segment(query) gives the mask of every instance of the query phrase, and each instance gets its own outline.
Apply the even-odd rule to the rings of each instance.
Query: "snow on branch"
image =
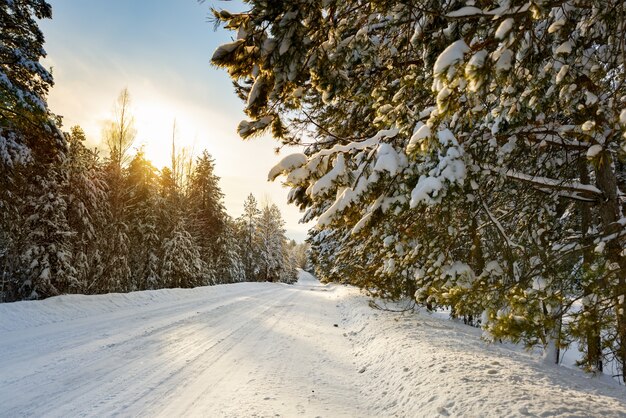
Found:
[[[363,141],[357,142],[351,142],[345,145],[336,145],[329,149],[323,149],[316,154],[319,156],[324,156],[333,155],[342,152],[348,152],[366,149],[375,146],[379,143],[382,138],[394,138],[399,133],[399,129],[389,129],[387,130],[382,130],[372,137]]]
[[[446,17],[451,18],[469,17],[470,16],[483,15],[485,14],[483,10],[479,8],[471,6],[466,6],[454,11],[447,14]]]
[[[462,60],[465,53],[469,53],[470,49],[463,39],[461,39],[453,43],[446,48],[438,57],[433,67],[433,74],[437,75],[442,73],[448,69],[451,66]]]
[[[446,14],[447,18],[457,19],[464,18],[486,16],[497,18],[512,15],[520,14],[528,12],[531,4],[529,2],[517,7],[510,7],[508,2],[503,2],[501,6],[491,10],[484,10],[474,6],[466,6]]]
[[[603,196],[603,193],[596,187],[592,185],[579,183],[574,181],[568,181],[553,179],[541,176],[534,176],[519,172],[512,169],[505,170],[499,170],[495,167],[488,165],[482,168],[494,172],[501,173],[508,178],[529,183],[540,189],[551,189],[570,193],[561,193],[562,197],[567,197],[576,200],[589,201],[589,199],[594,200]]]
[[[271,181],[275,180],[279,175],[287,173],[306,164],[308,160],[305,154],[299,153],[295,153],[285,157],[276,165],[271,169],[268,175],[268,180]]]
[[[245,40],[239,39],[233,42],[221,45],[216,49],[212,56],[211,61],[219,64],[222,61],[236,50],[237,48],[245,43]]]

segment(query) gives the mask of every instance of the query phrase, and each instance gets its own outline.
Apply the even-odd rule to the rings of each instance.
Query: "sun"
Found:
[[[193,130],[194,122],[180,109],[163,100],[138,100],[133,103],[132,114],[133,112],[137,134],[133,147],[137,149],[142,148],[146,157],[158,168],[171,165],[172,142],[175,138],[176,149],[181,150],[185,148],[191,151],[194,147],[196,135]]]

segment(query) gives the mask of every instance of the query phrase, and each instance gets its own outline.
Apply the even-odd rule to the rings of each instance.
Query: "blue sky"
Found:
[[[236,135],[236,125],[244,118],[243,105],[233,92],[230,81],[225,71],[210,67],[210,57],[217,46],[231,40],[232,34],[221,30],[215,31],[209,19],[211,6],[237,11],[244,7],[238,2],[231,1],[161,0],[48,0],[53,8],[53,19],[40,23],[46,39],[47,65],[52,68],[56,84],[49,97],[49,103],[52,111],[63,116],[65,129],[77,123],[84,128],[91,144],[98,146],[103,122],[110,118],[114,102],[120,91],[127,86],[131,94],[138,133],[136,146],[143,145],[149,158],[159,167],[167,165],[174,118],[177,126],[176,134],[179,145],[192,147],[197,154],[205,148],[214,156],[229,213],[235,217],[241,213],[245,197],[251,192],[260,200],[271,200],[279,206],[287,223],[288,235],[298,240],[304,239],[307,227],[297,223],[301,215],[295,207],[286,205],[287,190],[276,183],[267,183],[267,172],[283,155],[275,155],[273,149],[278,145],[268,137],[245,142]]]

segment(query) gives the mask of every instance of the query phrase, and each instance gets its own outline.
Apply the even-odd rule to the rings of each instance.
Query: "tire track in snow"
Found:
[[[44,369],[32,369],[30,373],[16,381],[6,382],[16,388],[12,391],[23,395],[4,400],[0,391],[0,402],[7,416],[27,416],[35,414],[40,402],[45,404],[61,416],[67,416],[63,412],[68,406],[66,398],[70,397],[81,402],[80,406],[91,405],[86,398],[89,394],[96,397],[112,388],[123,390],[125,380],[129,378],[128,374],[133,372],[133,364],[140,361],[137,356],[147,349],[154,349],[159,346],[150,347],[148,343],[171,330],[175,330],[191,319],[200,320],[222,308],[229,308],[233,310],[216,316],[213,321],[217,321],[225,315],[235,315],[250,308],[239,298],[234,298],[226,301],[210,303],[203,308],[199,300],[189,303],[177,304],[163,311],[153,309],[139,313],[139,317],[145,317],[153,320],[134,327],[131,332],[126,332],[116,335],[110,324],[108,330],[114,337],[115,343],[102,345],[101,341],[89,342],[83,347],[75,344],[68,350],[61,349],[47,357]],[[201,322],[193,328],[178,336],[184,344],[176,350],[167,350],[168,356],[158,355],[152,364],[144,366],[154,370],[160,368],[167,369],[170,363],[178,357],[187,354],[198,342],[189,338],[193,333],[206,325]],[[54,381],[42,382],[37,376],[55,374]],[[80,330],[87,338],[93,330],[81,325]],[[120,319],[137,319],[137,312]],[[39,393],[38,399],[23,399],[30,396],[34,393]],[[147,333],[141,331],[151,324],[154,328]],[[13,365],[11,370],[20,370],[20,363]],[[178,315],[166,316],[182,309],[183,313]],[[23,405],[10,410],[11,404]],[[118,359],[115,364],[111,364],[111,357]],[[259,293],[272,293],[273,288]],[[149,318],[148,314],[159,314],[154,318]],[[71,369],[71,363],[81,365]],[[206,345],[213,343],[213,339],[208,339]],[[113,325],[120,325],[117,320]],[[219,297],[208,301],[213,302]]]
[[[297,297],[296,293],[288,292],[282,298],[269,300],[265,306],[270,305],[262,311],[253,315],[248,315],[247,326],[236,329],[229,335],[230,339],[228,344],[222,347],[220,351],[204,357],[198,373],[193,381],[188,382],[182,389],[185,393],[183,397],[180,390],[170,394],[169,405],[164,405],[164,409],[159,412],[159,416],[189,416],[196,410],[212,409],[210,404],[202,401],[213,399],[214,392],[225,389],[221,385],[225,379],[230,378],[237,372],[231,367],[222,367],[227,354],[231,354],[236,346],[244,344],[254,349],[261,340],[260,336],[268,334],[271,330],[259,327],[258,319],[262,317],[279,304]],[[274,322],[280,321],[282,314],[273,318]],[[264,358],[257,358],[257,362],[263,362]]]
[[[105,301],[129,303],[121,296],[116,295],[82,301],[86,311],[76,313],[84,317],[9,332],[9,343],[0,340],[0,416],[158,416],[298,416],[368,416],[361,409],[362,400],[354,382],[356,375],[347,344],[338,328],[332,326],[340,320],[335,298],[327,287],[311,282],[304,285],[256,284],[217,286],[211,290],[198,290],[203,297],[165,302],[157,295],[155,303],[125,307],[117,312],[93,313],[88,304]]]
[[[132,410],[134,415],[143,412],[147,415],[154,415],[155,405],[163,405],[174,401],[173,394],[179,386],[184,386],[188,381],[193,380],[201,373],[206,370],[210,370],[217,360],[234,347],[242,342],[242,338],[235,337],[248,335],[256,325],[245,317],[247,316],[261,316],[271,309],[276,300],[270,299],[258,304],[259,297],[254,297],[246,300],[250,304],[241,305],[236,312],[225,313],[229,315],[241,313],[241,321],[234,329],[231,322],[226,325],[222,323],[218,334],[214,336],[204,344],[198,345],[190,344],[191,350],[184,354],[191,354],[186,358],[184,363],[177,366],[146,377],[138,381],[128,389],[138,391],[131,402],[124,405],[122,410]],[[112,403],[111,407],[98,411],[98,415],[111,415],[120,413],[118,404]],[[257,296],[275,296],[275,291],[269,291]],[[144,383],[155,379],[156,383],[146,389]],[[215,318],[215,322],[223,322],[224,316]],[[179,357],[177,352],[173,357]],[[215,385],[219,382],[211,382]]]
[[[34,347],[30,351],[6,350],[13,348],[32,344],[42,340],[48,341],[47,345],[39,347],[40,352],[46,354],[55,349],[65,351],[74,347],[81,347],[87,341],[93,341],[94,334],[103,332],[101,340],[118,336],[119,329],[114,329],[112,334],[107,333],[112,330],[111,322],[117,322],[128,331],[134,328],[143,328],[146,324],[140,320],[149,319],[154,320],[160,317],[169,319],[172,314],[182,312],[188,315],[192,315],[191,308],[210,302],[223,303],[225,295],[231,299],[249,294],[249,290],[244,289],[224,295],[220,295],[207,299],[203,297],[195,297],[191,299],[176,300],[173,302],[157,303],[142,306],[138,309],[134,307],[125,307],[118,311],[108,312],[96,315],[100,323],[94,324],[94,316],[86,316],[64,321],[49,323],[29,328],[27,333],[22,330],[3,332],[4,345],[0,346],[0,368],[6,363],[12,364],[24,358],[29,360],[38,348]],[[128,324],[128,320],[137,320],[133,323]],[[48,345],[57,343],[57,347]],[[72,338],[58,338],[67,336]],[[83,332],[77,335],[76,332]]]
[[[369,415],[361,409],[362,402],[354,381],[357,374],[352,365],[349,347],[340,347],[346,344],[340,331],[332,325],[340,319],[334,300],[330,300],[328,294],[312,297],[311,288],[295,286],[289,289],[293,296],[272,306],[272,315],[253,317],[256,326],[251,334],[237,336],[238,346],[221,355],[193,382],[178,390],[162,411],[159,407],[159,416],[188,416],[199,411],[208,416],[299,416],[364,417]],[[333,358],[337,353],[345,351],[345,358]],[[331,351],[325,344],[333,346]]]

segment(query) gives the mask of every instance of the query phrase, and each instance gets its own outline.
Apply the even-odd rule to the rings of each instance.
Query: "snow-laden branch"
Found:
[[[602,197],[603,193],[595,186],[578,182],[572,181],[559,180],[541,176],[537,176],[525,174],[512,169],[505,170],[500,170],[491,165],[487,165],[481,168],[500,173],[511,179],[529,183],[539,189],[551,189],[570,193],[559,193],[564,197],[584,201],[595,200]]]
[[[324,149],[318,152],[315,156],[322,156],[333,155],[342,152],[348,152],[366,149],[367,148],[373,147],[379,144],[381,139],[386,138],[394,138],[399,133],[399,129],[389,129],[387,130],[380,130],[377,134],[370,138],[359,142],[355,141],[345,145],[336,145],[329,149]]]

